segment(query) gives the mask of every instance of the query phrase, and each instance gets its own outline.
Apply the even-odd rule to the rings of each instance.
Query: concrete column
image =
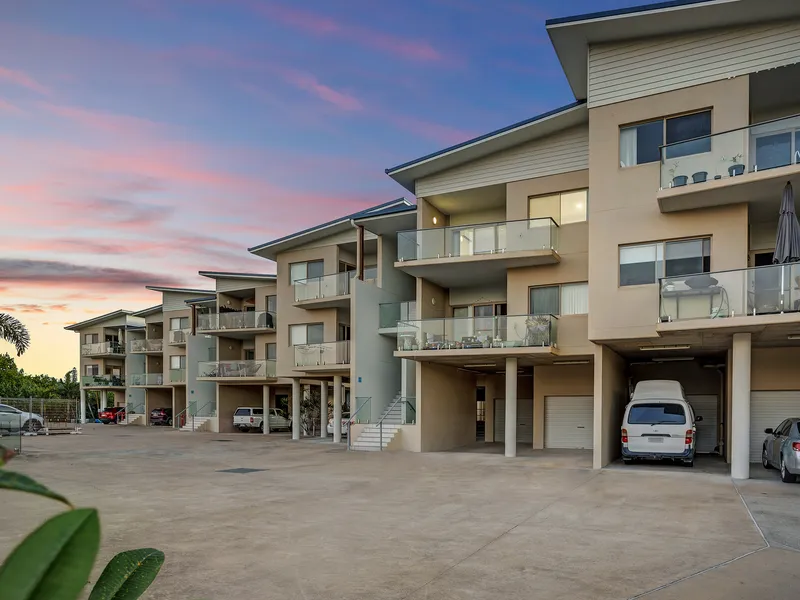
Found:
[[[80,389],[80,423],[86,423],[86,389]]]
[[[333,411],[334,430],[333,435],[333,439],[334,443],[341,443],[341,431],[342,409],[342,376],[334,376],[334,398],[333,402],[334,406]]]
[[[505,392],[505,456],[510,458],[516,456],[517,399],[518,358],[506,357],[505,374],[506,379]]]
[[[300,421],[301,391],[300,381],[297,377],[292,380],[292,440],[300,440],[301,423]]]
[[[326,430],[328,418],[328,381],[321,381],[320,406],[320,417],[321,425],[320,438],[327,439],[327,430]]]
[[[736,479],[748,479],[750,472],[749,454],[750,450],[750,410],[751,378],[751,333],[738,333],[733,335],[732,370],[732,399],[731,422],[732,433],[731,440],[731,476]]]
[[[263,434],[266,435],[270,434],[270,426],[269,422],[270,408],[270,386],[264,384],[262,391],[263,420]]]

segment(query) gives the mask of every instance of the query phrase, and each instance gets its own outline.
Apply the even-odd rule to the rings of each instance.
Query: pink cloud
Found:
[[[150,120],[137,117],[87,109],[79,107],[60,105],[40,101],[39,106],[50,113],[87,127],[113,133],[129,135],[138,135],[156,128],[160,125]]]
[[[383,118],[391,123],[399,129],[410,132],[416,135],[447,145],[454,145],[476,137],[477,134],[473,132],[426,121],[419,119],[394,113],[384,113]]]
[[[2,112],[19,115],[25,114],[25,111],[13,104],[1,98],[0,99],[0,112]]]
[[[284,74],[285,79],[300,89],[309,92],[320,99],[333,105],[342,110],[349,111],[356,111],[364,109],[361,101],[354,96],[341,92],[321,83],[312,75],[295,71],[286,70]]]
[[[49,89],[22,71],[15,70],[0,66],[0,81],[5,81],[25,88],[43,95],[50,95],[50,90]]]

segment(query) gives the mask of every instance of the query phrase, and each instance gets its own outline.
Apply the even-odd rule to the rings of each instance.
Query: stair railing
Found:
[[[199,412],[203,410],[206,407],[216,402],[214,401],[216,400],[210,400],[200,407],[199,409],[195,410],[193,414],[191,415],[192,419],[192,430],[194,433],[195,429],[195,418]],[[195,405],[196,407],[196,403],[195,401]]]
[[[356,416],[365,406],[369,406],[371,403],[371,397],[362,398],[356,398],[356,402],[363,401],[361,405],[357,409],[350,417],[347,422],[347,450],[350,451],[351,449],[351,426],[355,421]],[[335,423],[334,427],[338,425]]]
[[[383,415],[380,419],[378,423],[379,431],[379,445],[381,452],[383,449],[383,422],[387,416],[391,413],[392,409],[399,403],[407,402],[407,397],[398,396],[389,406],[386,410]],[[403,421],[402,417],[400,421]]]
[[[177,414],[173,420],[173,428],[179,430],[185,424],[186,418],[186,414],[189,410],[188,406]]]

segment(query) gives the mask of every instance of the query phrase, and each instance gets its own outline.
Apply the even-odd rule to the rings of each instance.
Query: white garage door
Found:
[[[719,421],[718,416],[718,397],[715,395],[687,395],[687,401],[692,407],[696,416],[702,416],[703,420],[697,423],[697,438],[696,451],[699,453],[712,453],[717,446],[718,426]]]
[[[773,392],[755,391],[751,392],[750,437],[750,462],[760,462],[763,443],[765,437],[764,428],[774,428],[785,419],[800,416],[800,390],[795,391],[787,391]]]
[[[545,448],[576,449],[593,449],[593,397],[565,397],[547,396],[545,400]]]
[[[517,444],[533,444],[533,399],[518,399],[517,410]],[[495,399],[494,404],[494,438],[495,442],[505,442],[505,399]]]

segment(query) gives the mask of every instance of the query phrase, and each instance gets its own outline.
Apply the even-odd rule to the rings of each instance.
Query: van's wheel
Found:
[[[623,458],[623,464],[628,465],[634,464],[633,463],[633,459],[629,458]]]
[[[694,466],[694,461],[693,459],[689,461],[684,461],[683,465],[686,467],[691,468]]]
[[[768,459],[766,447],[765,445],[762,450],[762,466],[766,469],[771,469],[773,468]]]
[[[795,483],[797,479],[797,476],[789,472],[786,467],[785,462],[783,455],[782,454],[780,464],[780,470],[781,480],[786,483]]]

